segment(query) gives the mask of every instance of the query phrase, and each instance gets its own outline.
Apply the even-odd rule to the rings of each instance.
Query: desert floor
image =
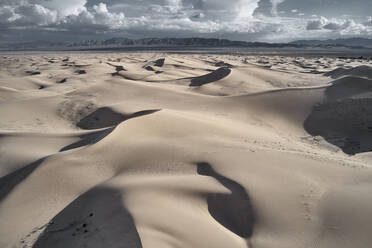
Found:
[[[372,66],[372,60],[359,58],[316,56],[266,56],[146,53],[45,53],[41,54],[1,54],[0,60],[0,247],[71,248],[79,247],[116,248],[122,247],[231,248],[253,247],[262,248],[372,248]]]

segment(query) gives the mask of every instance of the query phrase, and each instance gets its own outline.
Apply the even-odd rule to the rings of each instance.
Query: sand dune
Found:
[[[371,172],[372,126],[371,64],[367,61],[326,57],[304,57],[189,54],[95,53],[55,54],[0,56],[0,187],[0,247],[207,247],[279,247],[369,248],[372,243],[370,229],[372,225]]]
[[[326,76],[330,76],[333,78],[339,78],[343,76],[352,76],[363,77],[367,78],[372,79],[372,66],[362,65],[352,68],[348,69],[342,68],[338,68],[332,71],[325,74]]]
[[[349,70],[345,70],[342,77],[337,73],[340,78],[332,82],[332,86],[328,87],[325,91],[325,98],[324,102],[315,107],[314,110],[305,123],[305,127],[308,132],[313,135],[321,135],[329,142],[339,147],[347,154],[353,154],[372,151],[372,145],[371,138],[372,132],[371,117],[371,100],[372,80],[362,76],[369,76],[367,72],[371,70],[371,67],[365,66],[361,66]],[[360,76],[355,76],[356,72],[360,72]]]

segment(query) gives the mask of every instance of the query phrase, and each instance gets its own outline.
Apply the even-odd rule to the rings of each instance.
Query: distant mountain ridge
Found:
[[[362,38],[348,38],[346,39],[338,39],[318,40],[299,40],[288,43],[302,46],[300,45],[307,46],[341,46],[359,48],[372,48],[372,39]]]
[[[216,47],[293,47],[293,44],[283,43],[273,43],[257,42],[235,41],[230,40],[226,39],[208,38],[145,38],[136,40],[124,38],[110,38],[112,39],[105,40],[100,43],[103,45],[108,46],[112,45],[125,46],[178,46]],[[295,45],[296,47],[302,45]]]
[[[86,40],[78,42],[53,42],[39,41],[16,43],[0,44],[0,49],[5,50],[20,50],[53,49],[57,50],[70,49],[107,49],[114,48],[159,47],[169,48],[176,47],[182,48],[187,47],[202,47],[200,48],[227,47],[256,48],[320,48],[335,47],[358,48],[363,48],[372,49],[372,39],[357,38],[328,40],[300,40],[287,43],[273,43],[257,42],[235,41],[226,39],[208,38],[154,38],[132,39],[121,37],[116,37],[104,40]]]
[[[70,48],[97,49],[101,48],[140,47],[300,47],[301,45],[288,44],[284,43],[272,43],[256,42],[232,41],[227,39],[205,38],[154,38],[132,39],[121,37],[116,37],[101,41],[97,40],[86,40],[79,42],[64,42],[66,43],[58,42],[46,42],[40,41],[20,43],[13,43],[0,45],[0,48],[5,48],[17,50],[21,49],[54,48]]]

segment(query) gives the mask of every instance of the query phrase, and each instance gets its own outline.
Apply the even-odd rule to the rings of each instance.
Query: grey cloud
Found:
[[[27,26],[34,25],[47,25],[56,22],[57,18],[57,11],[54,11],[37,4],[34,5],[23,5],[15,9],[15,14],[19,16],[15,21],[16,26],[17,25]]]
[[[372,21],[365,16],[360,17],[365,11],[352,8],[353,4],[372,11],[372,7],[365,3],[371,0],[357,0],[352,4],[345,0],[339,0],[339,6],[343,6],[343,14],[352,13],[356,14],[348,17],[332,17],[338,12],[334,10],[335,1],[323,0],[309,0],[305,1],[291,0],[152,0],[0,0],[0,28],[2,32],[2,37],[15,37],[15,30],[23,29],[22,35],[35,37],[38,33],[44,37],[59,37],[64,35],[70,38],[73,34],[77,37],[108,37],[118,35],[124,35],[140,37],[159,36],[192,36],[236,38],[247,40],[254,40],[277,41],[311,37],[318,34],[323,35],[329,33],[333,35],[349,35],[360,34],[365,36],[372,35]],[[313,14],[324,17],[314,19]],[[299,10],[295,13],[291,10]]]
[[[312,20],[308,21],[306,28],[308,30],[321,30],[323,27],[324,23],[320,20]]]
[[[29,26],[38,25],[36,26],[43,25],[47,25],[53,23],[57,20],[57,12],[48,9],[40,5],[36,4],[30,4],[26,3],[28,4],[17,6],[8,6],[0,7],[0,23],[4,27],[10,27]]]
[[[272,5],[272,9],[271,11],[272,15],[277,16],[278,14],[278,5],[284,2],[286,0],[271,0]]]
[[[108,10],[106,5],[102,3],[94,6],[90,11],[86,10],[81,11],[78,15],[69,15],[59,22],[54,25],[55,28],[76,33],[81,32],[86,34],[89,33],[94,33],[103,32],[108,30],[121,28],[126,25],[125,15],[122,13],[110,13]]]
[[[319,19],[311,20],[310,19],[307,23],[306,29],[309,30],[328,30],[335,31],[346,30],[350,28],[358,28],[363,29],[364,25],[365,24],[358,24],[353,20],[343,19],[339,19],[331,18],[333,19],[328,19],[324,17],[320,17]]]
[[[258,5],[258,7],[255,11],[254,14],[257,15],[261,15],[274,17],[279,15],[278,6],[287,0],[261,0]]]
[[[57,11],[59,16],[62,18],[69,15],[78,15],[80,12],[85,10],[86,8],[85,6],[87,2],[87,0],[28,0],[29,4],[36,4],[41,5],[48,9]]]
[[[300,12],[309,15],[317,14],[319,16],[325,16],[329,18],[333,17],[337,18],[343,15],[360,16],[366,16],[372,14],[372,5],[370,0],[322,0],[308,0],[304,1],[294,0],[286,0],[279,5],[278,8],[279,11],[284,11],[289,14],[292,9],[296,9]]]
[[[372,16],[368,17],[368,20],[362,24],[366,25],[364,26],[372,26]]]
[[[190,16],[202,13],[207,19],[217,21],[231,21],[242,16],[252,16],[254,9],[257,7],[259,0],[232,0],[228,1],[224,0],[157,0],[153,1],[149,0],[141,0],[138,4],[134,4],[132,0],[115,1],[111,0],[108,5],[111,11],[120,11],[124,12],[126,16],[130,17],[147,16],[152,16],[158,14],[164,14],[163,18],[172,17],[172,15],[185,16]],[[96,4],[99,1],[90,1],[88,5]]]
[[[322,17],[314,20],[309,20],[306,26],[306,30],[320,32],[323,36],[328,33],[332,38],[351,37],[357,36],[360,37],[370,37],[372,34],[372,26],[370,26],[365,23],[359,23],[352,19],[339,19],[333,18],[329,19]],[[325,38],[331,38],[330,36]]]
[[[2,8],[0,8],[0,22],[8,22],[12,21],[12,17],[13,19],[15,15],[14,8],[11,8],[10,6],[6,6]]]
[[[308,21],[306,26],[306,30],[321,30],[326,24],[328,20],[323,17],[319,18],[321,19],[316,20],[312,20]]]
[[[258,7],[255,9],[254,14],[256,16],[262,15],[267,16],[272,16],[272,7],[273,9],[272,2],[269,0],[261,0],[260,2],[259,0]]]
[[[0,7],[1,5],[4,6],[8,6],[15,5],[15,6],[23,4],[27,1],[24,0],[1,0],[0,3]]]
[[[323,29],[332,30],[340,30],[345,28],[346,27],[348,26],[340,23],[331,22],[323,26]]]

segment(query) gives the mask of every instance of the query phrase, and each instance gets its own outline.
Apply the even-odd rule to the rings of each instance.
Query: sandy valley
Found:
[[[148,53],[29,53],[0,56],[0,247],[68,248],[83,247],[208,248],[241,248],[245,247],[264,248],[371,248],[372,239],[372,59],[322,56],[270,56]]]

